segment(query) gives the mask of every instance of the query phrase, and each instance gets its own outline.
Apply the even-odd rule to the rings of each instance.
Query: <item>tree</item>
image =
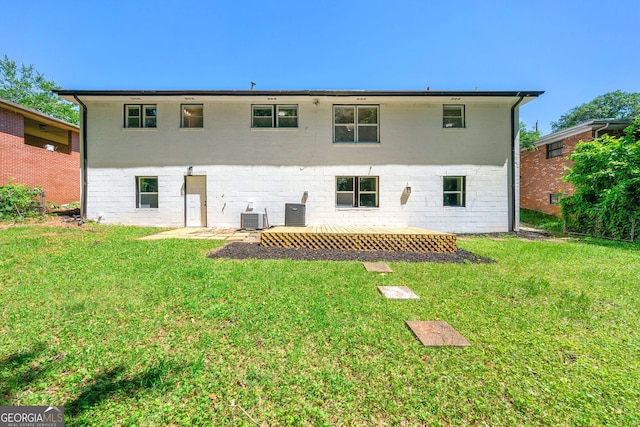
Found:
[[[562,212],[569,229],[587,234],[634,240],[640,235],[640,117],[625,130],[625,135],[618,138],[606,134],[592,141],[579,143],[570,158],[575,163],[564,179],[573,184],[575,191],[574,195],[561,200]]]
[[[535,142],[540,139],[541,135],[539,130],[535,129],[527,130],[526,123],[521,121],[520,124],[520,145],[528,150],[532,150],[535,146]]]
[[[53,81],[45,79],[44,75],[35,70],[33,65],[26,66],[22,64],[18,67],[15,61],[9,59],[6,54],[0,61],[0,97],[7,100],[74,124],[79,124],[79,113],[77,107],[73,104],[57,96],[51,91],[62,88]]]
[[[574,108],[560,117],[558,121],[550,123],[554,132],[563,129],[591,120],[611,118],[621,120],[632,120],[640,115],[640,93],[629,93],[618,90],[597,97],[591,101]]]

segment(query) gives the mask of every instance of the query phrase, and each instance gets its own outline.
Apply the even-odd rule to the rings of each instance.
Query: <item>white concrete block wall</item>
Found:
[[[194,166],[193,175],[207,175],[207,226],[212,227],[240,227],[240,215],[252,203],[254,212],[263,212],[267,209],[269,221],[272,225],[284,225],[285,203],[301,203],[305,190],[309,193],[306,202],[306,225],[397,226],[412,226],[448,232],[502,232],[508,229],[508,204],[507,167],[467,165],[453,166],[386,165],[382,166],[343,166],[284,167],[268,166]],[[88,218],[108,223],[180,227],[185,225],[185,167],[139,167],[135,168],[90,168],[88,172]],[[335,203],[335,176],[379,176],[379,208],[336,208]],[[158,176],[160,206],[156,209],[136,209],[136,180],[137,176]],[[466,207],[443,207],[442,176],[466,176]],[[413,188],[405,204],[400,203],[406,184]]]

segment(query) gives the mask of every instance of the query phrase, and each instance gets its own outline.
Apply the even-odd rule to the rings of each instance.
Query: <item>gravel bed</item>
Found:
[[[459,249],[454,253],[450,253],[391,251],[368,251],[321,249],[309,249],[303,248],[297,249],[268,247],[255,243],[233,242],[207,254],[208,258],[249,259],[284,259],[310,261],[325,260],[335,261],[388,262],[428,262],[451,263],[493,263],[493,260],[476,255],[468,251]]]

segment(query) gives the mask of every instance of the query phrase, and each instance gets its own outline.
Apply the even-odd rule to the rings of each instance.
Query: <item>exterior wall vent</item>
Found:
[[[242,212],[241,215],[241,229],[264,229],[266,225],[266,219],[264,213],[256,212]]]

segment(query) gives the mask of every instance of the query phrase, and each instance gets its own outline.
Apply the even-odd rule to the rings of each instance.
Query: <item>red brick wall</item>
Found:
[[[62,204],[80,201],[80,170],[79,137],[74,131],[70,137],[72,150],[69,154],[49,151],[43,148],[31,146],[24,143],[24,119],[20,114],[0,108],[0,186],[12,181],[30,186],[39,186],[43,188],[47,204],[55,203]]]
[[[559,205],[550,205],[550,194],[562,192],[569,195],[573,194],[573,185],[562,181],[562,176],[566,173],[565,166],[569,167],[573,163],[565,159],[573,152],[576,145],[579,141],[592,141],[592,131],[588,130],[582,133],[563,139],[563,155],[549,159],[546,158],[547,152],[547,146],[542,146],[533,151],[524,151],[520,153],[520,207],[558,216],[561,214]]]

